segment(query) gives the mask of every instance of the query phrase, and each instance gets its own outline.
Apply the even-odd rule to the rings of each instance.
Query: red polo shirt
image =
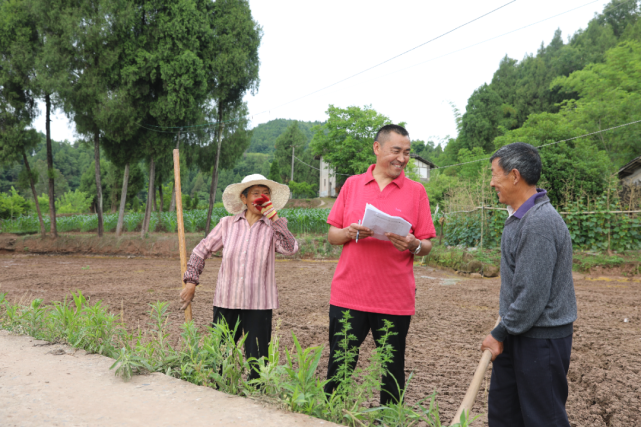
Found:
[[[357,242],[350,240],[344,245],[331,287],[330,304],[345,308],[368,312],[396,315],[413,315],[415,311],[415,285],[413,266],[414,255],[408,251],[399,252],[389,241],[383,241],[370,237]],[[406,178],[403,172],[381,191],[372,173],[376,165],[371,165],[366,173],[348,178],[341,190],[327,220],[328,224],[340,228],[345,228],[363,218],[367,202],[389,215],[400,216],[412,224],[411,233],[421,240],[436,237],[435,229],[432,221],[429,203],[425,188],[421,184]]]

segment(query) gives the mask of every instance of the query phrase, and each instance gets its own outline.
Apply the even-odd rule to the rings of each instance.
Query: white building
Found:
[[[420,178],[420,182],[428,182],[430,178],[430,170],[437,167],[436,165],[428,160],[414,154],[410,154],[411,158],[414,159],[415,168]]]
[[[336,197],[336,177],[328,164],[320,157],[320,174],[319,193],[319,197]]]

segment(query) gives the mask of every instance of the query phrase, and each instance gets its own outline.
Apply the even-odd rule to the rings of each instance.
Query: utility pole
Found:
[[[295,148],[296,147],[292,146],[292,159],[291,172],[291,176],[290,181],[293,181],[294,177],[294,156]]]

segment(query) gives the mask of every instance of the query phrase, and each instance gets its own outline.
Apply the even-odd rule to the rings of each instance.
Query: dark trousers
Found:
[[[488,427],[570,427],[565,407],[568,395],[567,375],[569,367],[572,342],[572,335],[559,339],[540,339],[509,335],[504,342],[504,350],[493,363],[488,403]]]
[[[349,321],[352,329],[348,333],[356,336],[356,340],[349,343],[358,349],[371,330],[377,346],[382,334],[380,329],[384,327],[384,320],[389,320],[394,326],[389,330],[397,334],[390,337],[388,342],[394,350],[392,362],[388,366],[389,373],[382,378],[383,384],[380,395],[381,406],[391,402],[396,402],[400,399],[399,390],[405,388],[404,356],[405,358],[406,339],[410,324],[411,316],[403,316],[374,313],[352,310],[330,305],[329,318],[329,331],[330,353],[327,378],[331,380],[325,386],[325,393],[330,394],[334,391],[338,384],[330,379],[335,376],[340,365],[335,359],[336,353],[340,348],[340,334],[343,329],[341,322],[345,311],[349,311],[352,317]],[[354,369],[358,360],[358,354],[350,369]]]
[[[214,306],[213,315],[213,323],[214,325],[224,319],[232,331],[239,322],[234,339],[237,343],[243,332],[247,336],[244,345],[246,359],[252,357],[258,359],[263,356],[267,357],[272,331],[272,310],[257,310],[229,309]],[[259,378],[259,375],[253,368],[249,375],[248,380]]]

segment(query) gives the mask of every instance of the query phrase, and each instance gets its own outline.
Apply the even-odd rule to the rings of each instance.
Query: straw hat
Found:
[[[262,185],[270,188],[271,198],[274,209],[279,210],[285,206],[290,197],[290,190],[288,186],[268,179],[258,173],[246,176],[240,183],[228,185],[223,194],[222,198],[225,209],[232,214],[238,214],[247,208],[241,201],[241,193],[247,188],[257,185]]]

